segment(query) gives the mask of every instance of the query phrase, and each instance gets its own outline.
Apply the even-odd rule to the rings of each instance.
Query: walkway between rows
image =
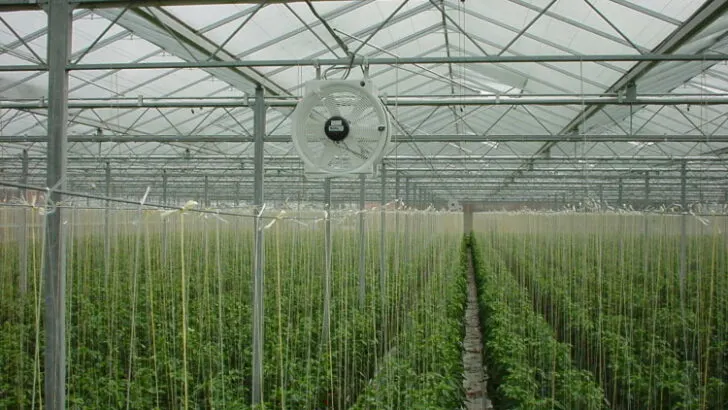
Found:
[[[472,261],[472,254],[469,253],[468,282],[468,296],[465,314],[465,335],[463,343],[464,349],[463,355],[464,375],[463,384],[466,394],[465,409],[470,410],[476,410],[492,409],[492,405],[487,396],[487,385],[486,370],[483,364],[483,339],[480,324],[477,289]]]

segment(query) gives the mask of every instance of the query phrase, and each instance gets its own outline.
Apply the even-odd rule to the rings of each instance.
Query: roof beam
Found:
[[[650,55],[669,55],[676,52],[709,25],[725,14],[728,9],[728,0],[716,0],[705,2],[696,12],[651,51]],[[610,93],[618,92],[641,78],[656,66],[657,60],[650,61],[646,60],[642,61],[638,61],[630,70],[608,88],[605,92]],[[570,121],[567,125],[563,127],[559,134],[572,134],[578,132],[579,127],[605,107],[605,105],[596,104],[587,107]],[[551,141],[544,144],[522,165],[525,170],[537,159],[552,148],[557,142]],[[513,178],[507,178],[499,188],[495,190],[495,194],[513,182]]]
[[[145,40],[190,63],[196,63],[202,61],[219,62],[236,60],[235,56],[225,51],[223,47],[211,41],[163,9],[157,8],[134,8],[119,18],[116,10],[96,10],[98,14],[111,21],[118,18],[117,24]],[[207,68],[209,73],[244,92],[252,95],[255,84],[261,84],[268,90],[270,95],[290,95],[286,90],[268,79],[251,67],[231,68],[220,69]]]
[[[154,69],[182,69],[197,68],[204,69],[227,68],[258,67],[330,66],[355,65],[402,65],[425,64],[460,64],[477,63],[481,64],[508,63],[538,63],[633,62],[652,63],[673,61],[678,62],[690,62],[715,63],[728,60],[728,56],[722,53],[668,54],[648,53],[644,54],[613,54],[553,55],[488,55],[454,56],[388,57],[367,58],[366,56],[356,56],[353,60],[344,58],[304,59],[239,60],[197,61],[174,62],[170,61],[130,63],[121,62],[69,64],[66,69],[80,71]],[[47,71],[47,65],[21,64],[0,66],[0,72],[14,72]]]
[[[239,4],[258,4],[261,0],[134,0],[131,7],[158,7],[200,5]],[[0,0],[0,12],[22,11],[37,10],[47,7],[47,3],[51,0]],[[122,8],[130,5],[130,0],[73,0],[75,8],[93,9]],[[306,0],[268,0],[269,4],[282,3],[291,3],[302,2]],[[334,1],[332,0],[311,0],[314,1]]]
[[[667,55],[676,51],[687,42],[701,30],[724,14],[728,9],[728,0],[717,0],[713,1],[708,1],[687,20],[653,50],[651,54]],[[640,61],[626,73],[609,88],[605,92],[617,92],[625,88],[628,84],[637,80],[655,67],[658,61]],[[585,121],[601,110],[604,107],[596,106],[594,107],[588,107],[585,112],[578,115],[568,124],[564,127],[561,133],[573,132]]]
[[[455,105],[460,106],[509,105],[535,105],[540,106],[559,105],[591,106],[618,105],[624,106],[661,105],[728,105],[728,95],[683,95],[677,94],[653,96],[645,95],[631,101],[613,95],[593,96],[565,95],[561,96],[537,95],[459,95],[455,96],[447,95],[411,96],[391,96],[386,99],[386,105],[399,107]],[[70,99],[68,105],[69,109],[97,109],[106,108],[110,109],[171,108],[226,107],[231,108],[252,106],[254,99],[242,98],[206,98],[124,99],[105,100],[101,99]],[[19,100],[0,100],[0,109],[34,110],[39,109],[46,110],[49,103],[45,100]],[[271,107],[295,107],[299,101],[291,95],[282,97],[266,97],[266,104]]]
[[[536,135],[489,135],[453,134],[426,134],[406,135],[400,134],[392,136],[391,142],[396,143],[416,142],[420,143],[479,142],[559,142],[590,143],[620,142],[653,143],[728,143],[728,135],[713,135],[709,136],[699,135],[672,134],[632,135],[623,134],[555,135],[546,134]],[[173,142],[184,143],[240,143],[253,141],[253,136],[241,135],[198,134],[188,135],[166,134],[168,135],[125,134],[123,135],[68,135],[68,142],[85,143],[146,143],[150,142],[167,143]],[[2,135],[0,139],[0,143],[43,143],[47,141],[47,135]],[[291,136],[286,134],[267,135],[264,141],[272,143],[291,143]]]
[[[728,159],[723,157],[700,155],[683,156],[677,155],[673,157],[660,155],[638,156],[621,155],[591,156],[568,156],[554,156],[540,159],[544,162],[573,163],[584,166],[588,163],[595,163],[620,162],[624,164],[648,162],[653,163],[680,161],[712,163],[728,165]],[[395,155],[384,157],[383,161],[394,166],[405,163],[434,162],[440,162],[450,165],[459,162],[488,166],[497,162],[515,162],[524,160],[524,156],[518,155],[495,155],[484,158],[478,156],[460,155],[446,155],[434,157],[424,157],[417,155]],[[143,157],[123,156],[105,156],[99,157],[77,156],[69,156],[69,162],[92,162],[112,160],[124,163],[136,162],[169,161],[189,161],[181,156],[163,155]],[[195,155],[191,158],[197,161],[209,160],[217,163],[230,162],[238,164],[242,162],[250,164],[253,158],[249,155],[232,158],[216,155]],[[302,163],[298,155],[266,156],[266,162],[287,161],[297,164]],[[16,161],[20,158],[6,157],[0,157],[0,163],[8,161]],[[30,161],[45,161],[46,157],[29,157]]]

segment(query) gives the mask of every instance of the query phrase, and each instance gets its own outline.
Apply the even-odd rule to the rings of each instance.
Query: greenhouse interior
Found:
[[[728,409],[728,0],[1,0],[0,15],[0,409],[545,409],[572,410]]]

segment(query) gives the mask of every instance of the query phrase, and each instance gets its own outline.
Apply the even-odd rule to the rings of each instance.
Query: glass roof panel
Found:
[[[214,24],[221,20],[221,16],[231,16],[242,12],[254,10],[258,5],[242,4],[222,4],[218,5],[201,5],[179,6],[169,6],[164,8],[179,19],[191,27],[198,29]]]

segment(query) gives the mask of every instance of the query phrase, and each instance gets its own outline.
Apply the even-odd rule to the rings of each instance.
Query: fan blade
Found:
[[[321,101],[327,109],[331,117],[332,116],[341,116],[341,114],[337,105],[334,97],[330,95],[328,95],[324,97],[323,98],[319,97]]]
[[[319,105],[315,105],[311,110],[308,116],[309,119],[322,124],[328,119],[326,106]]]
[[[337,144],[333,143],[326,143],[323,151],[321,154],[321,158],[325,160],[325,161],[329,161],[340,155],[340,148]]]
[[[374,127],[369,126],[365,126],[361,124],[353,124],[350,129],[350,139],[355,140],[360,144],[364,143],[369,144],[376,145],[383,136],[381,131]]]
[[[355,140],[352,142],[341,143],[344,147],[345,150],[358,158],[363,159],[361,160],[366,160],[370,157],[371,151],[358,143]]]
[[[350,113],[349,112],[348,120],[350,123],[354,123],[359,120],[366,110],[370,108],[369,101],[361,96],[358,96],[357,100],[352,105],[353,107]]]
[[[306,138],[309,142],[313,142],[324,141],[325,137],[322,124],[314,121],[307,121],[305,128],[305,134]]]

